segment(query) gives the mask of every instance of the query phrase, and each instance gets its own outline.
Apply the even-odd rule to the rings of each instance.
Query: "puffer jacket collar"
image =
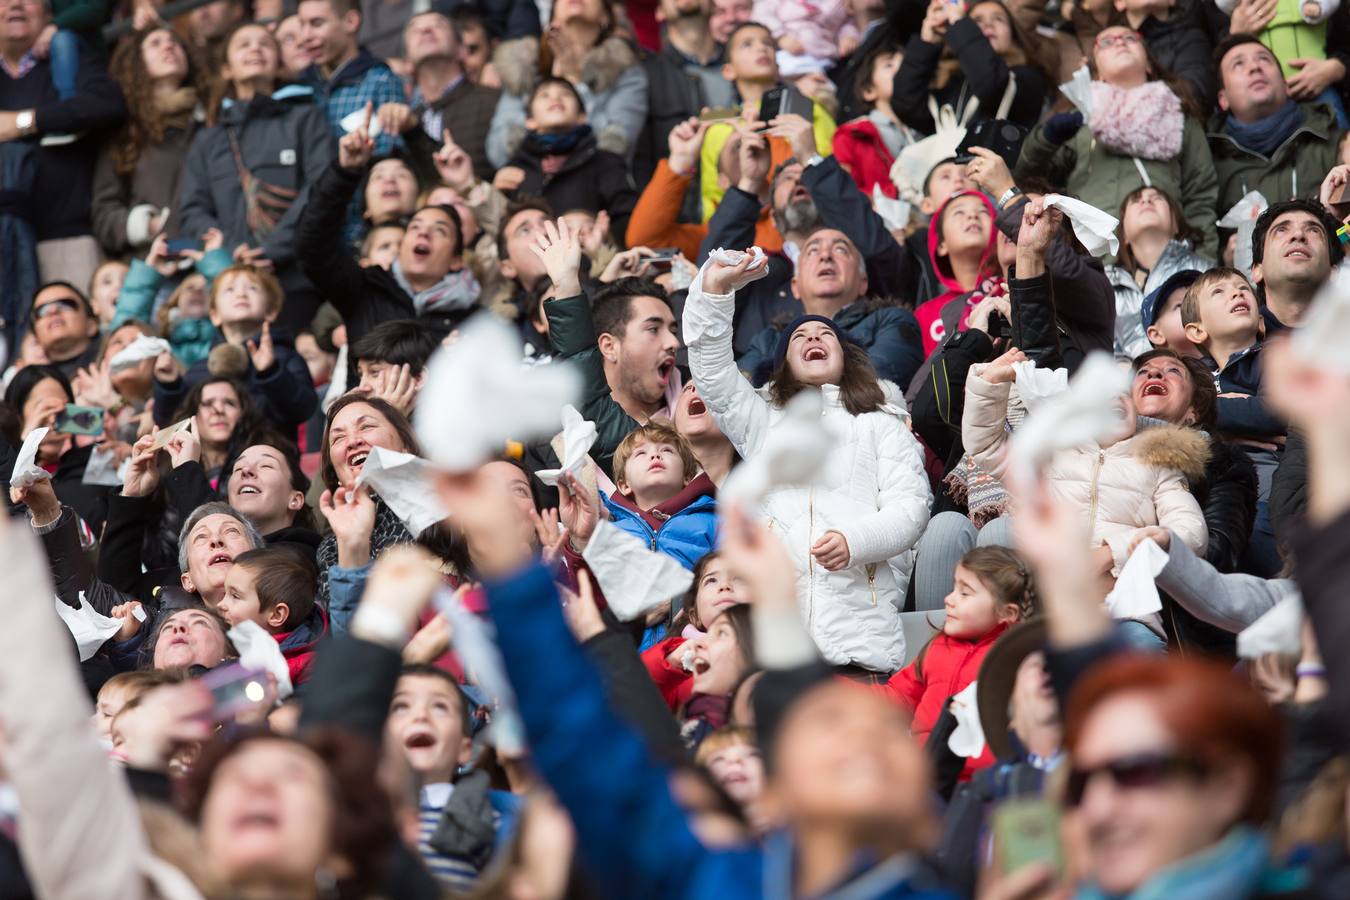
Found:
[[[493,62],[502,81],[503,88],[513,95],[524,96],[530,93],[538,82],[539,37],[529,36],[503,42],[494,53]],[[614,86],[624,71],[638,63],[636,52],[628,42],[618,36],[610,36],[589,50],[584,56],[581,82],[594,93],[604,93]]]

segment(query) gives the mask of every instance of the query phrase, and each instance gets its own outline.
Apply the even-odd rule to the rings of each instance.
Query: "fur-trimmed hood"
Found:
[[[502,42],[494,52],[493,61],[505,91],[521,97],[527,97],[539,80],[538,63],[540,45],[538,37],[529,36]],[[604,93],[614,86],[623,72],[639,62],[632,46],[621,37],[612,36],[603,40],[585,54],[581,82],[594,93]]]
[[[1150,466],[1179,470],[1191,482],[1196,482],[1203,477],[1211,456],[1210,442],[1204,433],[1193,428],[1169,424],[1164,424],[1147,428],[1139,432],[1132,441],[1132,451],[1135,458]]]

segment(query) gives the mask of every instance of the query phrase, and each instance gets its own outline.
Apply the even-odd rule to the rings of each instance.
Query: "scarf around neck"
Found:
[[[1241,123],[1230,113],[1225,120],[1225,130],[1243,148],[1268,157],[1286,141],[1303,123],[1303,113],[1297,103],[1290,99],[1278,110],[1269,116],[1251,123]]]
[[[524,139],[524,146],[533,153],[541,156],[564,155],[571,153],[583,139],[592,133],[591,126],[582,124],[561,133],[549,133],[529,132]]]
[[[1149,160],[1166,160],[1174,158],[1181,150],[1185,121],[1180,100],[1163,81],[1153,81],[1131,88],[1120,88],[1099,80],[1091,83],[1092,111],[1090,126],[1094,138],[1110,149],[1121,154]]]
[[[430,312],[444,312],[464,310],[476,303],[481,293],[480,285],[468,267],[450,271],[434,285],[420,292],[414,292],[403,273],[400,262],[396,260],[390,270],[399,286],[412,298],[418,315]]]

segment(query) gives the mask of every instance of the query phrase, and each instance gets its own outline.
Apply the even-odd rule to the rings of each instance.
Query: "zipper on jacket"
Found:
[[[878,563],[873,563],[865,565],[865,570],[867,575],[873,608],[877,606],[877,596],[875,584],[875,578]]]
[[[1104,463],[1104,451],[1099,450],[1094,466],[1091,480],[1090,493],[1089,527],[1094,535],[1096,531],[1096,519],[1099,497],[1099,475]]]
[[[808,631],[814,638],[814,587],[815,581],[814,568],[817,563],[815,559],[811,554],[811,536],[814,532],[814,488],[808,490],[808,522],[807,545],[808,571]]]

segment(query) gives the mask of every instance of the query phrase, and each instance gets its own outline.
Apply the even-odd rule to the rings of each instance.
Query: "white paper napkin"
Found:
[[[1075,235],[1092,256],[1100,257],[1109,253],[1114,256],[1119,251],[1119,240],[1115,233],[1120,223],[1115,217],[1082,201],[1056,194],[1047,194],[1043,199],[1044,206],[1058,208],[1070,221]]]
[[[33,429],[24,439],[15,461],[10,483],[11,487],[27,487],[41,480],[50,480],[51,474],[35,464],[36,457],[40,444],[51,429],[44,427]]]
[[[448,514],[431,486],[430,479],[433,467],[425,460],[411,454],[373,446],[357,480],[357,486],[369,485],[416,537],[427,528],[447,518]]]
[[[984,749],[986,741],[978,710],[977,695],[978,682],[971,682],[967,687],[951,697],[950,708],[958,724],[948,740],[948,747],[956,755],[965,758],[977,757]]]
[[[581,392],[581,375],[571,364],[522,368],[522,346],[518,333],[495,315],[482,311],[469,320],[452,346],[439,348],[429,362],[414,421],[417,435],[432,464],[452,472],[468,471],[501,452],[509,440],[524,442],[551,436],[557,429],[559,410],[564,404],[577,402]]]
[[[467,610],[449,587],[442,587],[434,597],[433,602],[438,612],[444,614],[451,628],[451,644],[472,680],[493,700],[493,733],[497,749],[509,755],[518,756],[525,751],[524,728],[518,712],[514,695],[495,638],[492,625]]]
[[[1056,452],[1094,442],[1117,432],[1121,427],[1121,418],[1115,402],[1129,387],[1129,374],[1106,353],[1101,351],[1090,354],[1069,383],[1068,390],[1044,402],[1028,415],[1012,436],[1009,447],[1011,476],[1029,486]]]
[[[113,356],[109,362],[110,371],[115,373],[135,366],[147,359],[154,359],[172,349],[168,341],[162,338],[145,335],[141,335]]]
[[[1297,357],[1306,360],[1325,371],[1343,375],[1350,374],[1350,316],[1350,270],[1343,265],[1333,270],[1329,278],[1316,294],[1300,328],[1293,330],[1292,347]]]
[[[350,133],[362,127],[364,121],[365,111],[363,106],[343,117],[340,121],[344,133]],[[370,121],[368,132],[368,136],[373,139],[383,133],[382,123],[376,114],[377,110],[373,110]]]
[[[110,446],[98,445],[92,449],[81,480],[83,484],[102,486],[122,486],[124,479],[120,476],[121,467],[117,461],[115,452]],[[128,457],[123,463],[130,462]]]
[[[535,473],[537,478],[545,484],[552,486],[557,485],[564,473],[579,478],[589,459],[588,454],[597,437],[597,429],[595,423],[584,419],[579,411],[570,403],[562,408],[562,421],[563,429],[560,436],[564,451],[558,454],[562,464],[560,468],[540,470]]]
[[[85,594],[82,590],[78,595],[80,605],[77,610],[61,600],[58,596],[54,598],[57,613],[76,641],[80,662],[88,661],[100,647],[120,629],[123,620],[101,615],[86,601]]]
[[[692,583],[693,575],[670,556],[649,550],[645,541],[618,528],[607,520],[601,519],[583,553],[583,557],[604,594],[607,603],[621,621],[632,621],[667,600],[684,593]]]
[[[1157,576],[1167,564],[1168,555],[1153,539],[1146,539],[1140,543],[1130,555],[1122,569],[1114,587],[1104,601],[1113,619],[1138,619],[1161,611],[1161,601],[1155,582]]]
[[[874,184],[871,201],[873,209],[883,220],[888,230],[893,231],[903,229],[908,225],[911,213],[911,204],[904,200],[888,197],[883,193],[879,184]]]
[[[1236,229],[1234,266],[1250,276],[1253,262],[1252,238],[1254,233],[1256,220],[1268,206],[1268,202],[1259,191],[1250,191],[1239,200],[1217,223],[1219,227]]]
[[[1028,411],[1032,410],[1046,400],[1068,390],[1068,369],[1046,369],[1037,367],[1032,359],[1013,364],[1017,391]]]
[[[1092,115],[1093,106],[1091,94],[1091,75],[1088,67],[1085,63],[1073,73],[1069,81],[1060,85],[1060,90],[1067,99],[1083,114],[1085,121],[1090,124]]]
[[[271,673],[276,681],[277,699],[284,700],[295,692],[290,678],[288,665],[276,639],[258,624],[250,620],[244,620],[230,628],[227,635],[239,654],[239,662],[244,668]]]

